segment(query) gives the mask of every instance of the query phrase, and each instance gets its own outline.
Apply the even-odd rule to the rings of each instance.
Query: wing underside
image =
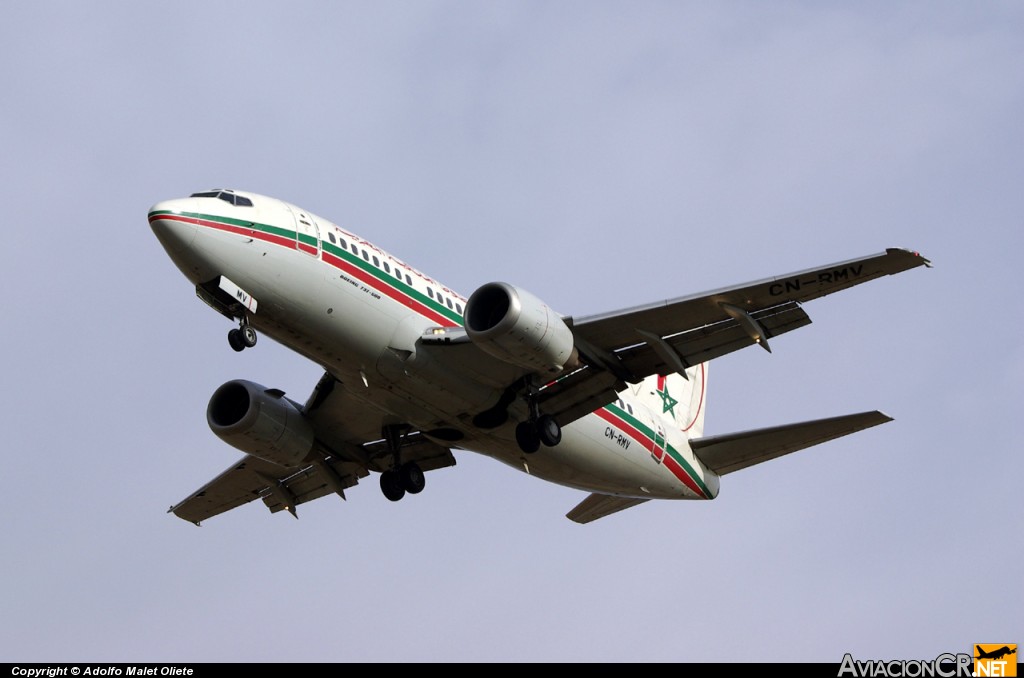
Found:
[[[296,516],[296,506],[330,494],[345,498],[344,491],[355,485],[372,471],[386,470],[392,463],[392,453],[386,441],[379,437],[384,421],[383,415],[352,396],[329,374],[325,374],[302,410],[316,432],[316,445],[307,462],[297,467],[284,467],[247,454],[211,481],[169,510],[177,516],[194,524],[260,498],[272,513],[287,510]],[[450,449],[430,440],[420,432],[410,429],[400,439],[401,462],[416,462],[424,472],[455,465],[456,461]]]
[[[303,467],[287,468],[247,455],[187,498],[170,509],[178,517],[197,524],[206,519],[260,498],[271,511],[293,510],[297,505],[355,485],[360,477],[368,474],[352,464],[324,462],[328,467],[327,471],[311,464]],[[329,482],[326,473],[334,473],[340,481],[336,491]]]

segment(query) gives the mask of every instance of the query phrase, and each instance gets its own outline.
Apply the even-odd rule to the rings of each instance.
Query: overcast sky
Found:
[[[0,661],[388,661],[392,660],[725,661],[931,658],[981,642],[1024,643],[1020,421],[1024,396],[1021,260],[1024,198],[1024,7],[1019,3],[588,2],[7,3],[0,14],[0,184],[6,239],[0,249],[5,507],[0,555]],[[754,348],[717,360],[710,371],[708,435],[879,408],[896,422],[725,478],[715,502],[652,502],[583,527],[562,517],[584,494],[540,481],[466,451],[456,467],[429,474],[425,493],[392,505],[369,477],[343,501],[330,497],[299,507],[299,521],[254,503],[195,527],[164,512],[237,459],[204,423],[207,400],[221,382],[243,376],[305,401],[322,370],[269,340],[240,355],[229,350],[226,320],[206,307],[167,257],[145,221],[149,205],[218,185],[281,197],[354,231],[466,295],[492,279],[520,284],[565,314],[587,315],[797,270],[901,246],[919,250],[936,263],[806,305],[815,324],[774,341],[772,356]]]

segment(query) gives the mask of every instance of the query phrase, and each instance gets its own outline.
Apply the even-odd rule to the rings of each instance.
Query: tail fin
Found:
[[[666,376],[654,375],[645,379],[639,384],[631,386],[630,390],[634,397],[657,413],[661,413],[667,419],[674,419],[677,428],[690,438],[703,437],[707,392],[708,362],[686,369],[686,378],[675,372]]]

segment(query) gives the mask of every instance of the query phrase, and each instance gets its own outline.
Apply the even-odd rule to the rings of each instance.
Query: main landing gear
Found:
[[[516,441],[523,452],[529,454],[535,453],[539,448],[541,443],[548,447],[555,447],[561,440],[561,428],[553,416],[540,414],[539,407],[534,393],[531,392],[527,398],[530,414],[529,419],[517,425],[515,431]]]
[[[400,463],[401,438],[407,427],[403,426],[388,425],[383,428],[383,434],[393,458],[392,468],[381,473],[380,480],[381,490],[385,497],[391,501],[396,502],[402,499],[406,493],[415,494],[422,492],[425,487],[425,474],[416,462]]]
[[[231,348],[237,352],[241,352],[246,348],[250,348],[256,345],[258,337],[256,331],[248,323],[247,319],[243,317],[240,323],[240,327],[229,331],[228,336],[228,341]]]
[[[543,415],[536,419],[519,423],[516,427],[515,432],[516,439],[522,451],[528,454],[532,454],[538,450],[541,443],[548,447],[555,447],[561,440],[561,427],[551,415]]]
[[[380,484],[382,492],[387,499],[394,502],[401,500],[407,494],[419,494],[425,487],[425,474],[415,462],[408,462],[395,469],[384,471],[380,477]]]

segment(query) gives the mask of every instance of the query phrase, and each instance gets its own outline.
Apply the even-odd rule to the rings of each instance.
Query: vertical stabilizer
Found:
[[[676,373],[666,376],[654,375],[645,379],[638,385],[630,387],[633,397],[669,421],[674,420],[677,428],[689,438],[695,438],[703,436],[705,410],[707,397],[706,388],[708,372],[708,363],[703,363],[686,369],[687,379]]]

